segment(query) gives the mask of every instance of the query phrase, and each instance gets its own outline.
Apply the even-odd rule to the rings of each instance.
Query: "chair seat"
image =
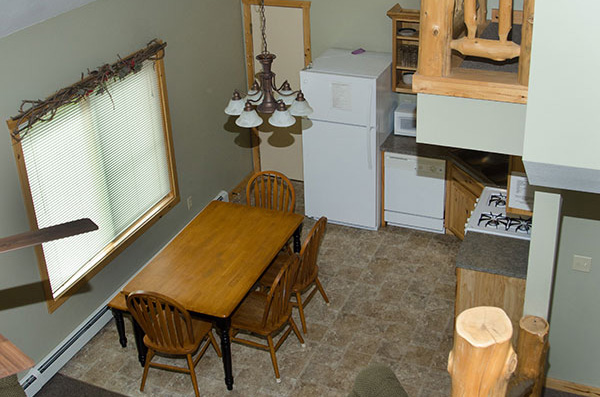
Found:
[[[252,291],[243,301],[232,316],[231,323],[232,328],[244,329],[257,334],[266,336],[279,329],[287,322],[287,317],[291,314],[291,305],[288,310],[290,314],[282,317],[282,319],[279,323],[273,324],[267,321],[267,327],[263,326],[262,321],[265,308],[266,293],[261,291]]]
[[[152,342],[146,334],[143,340],[146,346],[156,351],[164,353],[190,354],[196,351],[206,335],[211,331],[212,324],[208,322],[193,318],[192,319],[192,327],[194,335],[195,343],[191,343],[186,335],[183,346],[176,351],[171,351],[163,346]]]
[[[285,251],[282,250],[275,258],[271,263],[268,268],[259,280],[259,284],[263,286],[270,286],[273,282],[279,273],[281,269],[290,259],[290,254],[287,250]]]
[[[259,284],[262,286],[267,287],[271,285],[277,276],[279,272],[286,262],[290,260],[291,253],[285,251],[281,251],[271,263],[268,268],[259,280]],[[306,285],[301,285],[301,283],[297,282],[293,285],[292,292],[294,293],[298,292],[303,293],[306,288],[313,283],[317,276],[318,272],[318,266],[314,264],[313,274],[308,277]]]

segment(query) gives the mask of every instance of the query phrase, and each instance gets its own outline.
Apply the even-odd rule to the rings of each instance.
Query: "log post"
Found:
[[[420,30],[418,64],[417,75],[443,77],[450,73],[451,61],[451,55],[450,42],[452,38],[452,20],[454,12],[454,0],[422,0],[420,10]]]
[[[534,316],[524,316],[519,323],[520,328],[517,347],[518,363],[516,371],[516,376],[522,378],[534,379],[533,391],[530,396],[535,397],[541,396],[543,384],[544,384],[546,357],[549,348],[548,339],[549,326],[547,321],[540,317]]]
[[[532,43],[532,34],[534,19],[534,0],[524,0],[523,7],[523,21],[522,26],[521,49],[518,71],[518,83],[526,86],[528,85]]]
[[[511,321],[504,311],[498,307],[482,306],[465,310],[457,317],[455,330],[453,350],[449,354],[448,370],[452,378],[452,397],[466,396],[473,397],[505,397],[509,378],[516,368],[517,358],[511,343],[512,331]]]

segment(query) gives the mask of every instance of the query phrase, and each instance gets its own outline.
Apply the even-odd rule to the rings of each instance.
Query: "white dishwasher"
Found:
[[[444,233],[445,173],[445,161],[443,160],[386,152],[384,158],[384,219],[388,224],[440,233]]]

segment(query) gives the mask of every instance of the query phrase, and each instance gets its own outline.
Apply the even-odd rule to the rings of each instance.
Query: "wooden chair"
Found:
[[[231,340],[265,350],[270,352],[277,383],[281,381],[276,356],[276,352],[291,332],[293,330],[304,348],[304,341],[291,315],[292,309],[290,300],[293,283],[297,273],[299,263],[297,255],[291,255],[288,262],[283,265],[272,283],[268,292],[260,291],[251,291],[233,314],[231,322]],[[262,344],[249,340],[237,337],[239,330],[243,330],[267,338],[267,345]],[[278,342],[274,345],[273,337],[284,325],[289,325]]]
[[[282,173],[275,171],[262,171],[252,176],[247,185],[246,190],[246,201],[248,205],[289,212],[294,212],[295,206],[295,192],[290,180]]]
[[[304,334],[307,330],[304,312],[304,307],[312,298],[316,292],[318,290],[327,304],[329,305],[329,300],[318,277],[318,268],[317,263],[318,252],[326,227],[327,221],[327,217],[321,217],[312,228],[303,244],[300,253],[300,264],[297,277],[293,287],[293,292],[297,300],[291,305],[298,307]],[[276,276],[281,268],[288,260],[289,254],[285,252],[281,252],[276,258],[259,281],[261,287],[268,287]],[[304,301],[302,301],[302,293],[314,284],[314,286]]]
[[[157,293],[141,291],[137,291],[129,294],[127,298],[127,307],[132,316],[138,323],[145,333],[143,341],[148,348],[148,352],[144,368],[140,391],[144,390],[145,383],[150,366],[190,374],[196,396],[199,396],[197,380],[194,368],[208,347],[209,342],[205,343],[195,360],[192,360],[192,354],[199,349],[200,345],[207,337],[220,358],[221,352],[211,331],[212,326],[210,323],[192,318],[187,310],[174,300]],[[156,352],[172,355],[185,355],[187,360],[188,368],[156,363],[150,363]]]

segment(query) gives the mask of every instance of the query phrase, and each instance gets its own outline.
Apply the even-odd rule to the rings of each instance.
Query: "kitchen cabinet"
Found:
[[[449,162],[447,177],[445,225],[446,229],[458,237],[464,239],[464,228],[471,212],[474,208],[477,198],[480,196],[484,186],[459,168],[454,163]]]
[[[412,74],[416,73],[418,60],[419,38],[420,10],[403,9],[398,3],[386,13],[392,20],[393,63],[392,84],[392,91],[403,93],[412,93]]]

